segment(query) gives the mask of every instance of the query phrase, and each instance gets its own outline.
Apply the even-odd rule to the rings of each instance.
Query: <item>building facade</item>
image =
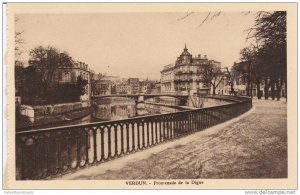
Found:
[[[139,78],[129,78],[128,81],[128,85],[130,86],[131,90],[131,94],[135,94],[139,93],[140,89],[140,83]]]
[[[188,51],[186,45],[183,51],[180,56],[176,59],[175,65],[171,64],[165,66],[161,72],[161,92],[164,93],[188,94],[201,93],[206,94],[210,93],[210,88],[209,84],[203,82],[203,73],[208,66],[209,65],[214,65],[221,68],[221,63],[217,61],[213,60],[209,60],[205,54],[202,58],[200,54],[194,58]]]
[[[160,94],[161,92],[161,82],[158,82],[154,83],[154,85],[152,89],[151,87],[150,93],[153,94]]]
[[[131,92],[131,86],[126,82],[121,82],[123,83],[119,83],[115,86],[116,92],[116,94],[130,94]]]
[[[96,81],[95,82],[93,91],[94,95],[108,95],[112,94],[112,90],[114,86],[114,83],[110,80],[105,79]]]
[[[59,67],[55,75],[55,80],[59,82],[60,83],[76,83],[79,76],[81,76],[81,78],[88,81],[88,83],[85,88],[85,94],[79,97],[81,101],[86,101],[90,100],[91,93],[90,78],[90,71],[87,64],[83,62],[75,61],[74,60],[71,67]]]

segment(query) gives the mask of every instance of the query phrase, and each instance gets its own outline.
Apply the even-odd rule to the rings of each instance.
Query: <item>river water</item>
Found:
[[[46,128],[71,125],[86,124],[95,122],[110,121],[130,118],[138,116],[143,116],[157,114],[163,114],[187,110],[179,107],[174,108],[169,105],[175,106],[179,106],[179,102],[176,98],[168,97],[163,97],[146,100],[144,104],[137,106],[134,100],[128,98],[118,97],[113,97],[111,98],[104,98],[99,102],[92,104],[92,113],[79,119],[71,121],[64,121],[57,124],[51,124],[45,125],[41,127],[36,127],[32,129]],[[203,107],[208,107],[222,105],[228,103],[206,98],[207,99],[203,99]],[[141,111],[138,109],[142,107]]]
[[[75,121],[66,122],[65,124],[68,125],[81,124],[85,124],[94,122],[109,121],[124,119],[130,118],[138,116],[142,116],[156,114],[162,114],[175,112],[185,110],[183,109],[170,107],[167,105],[179,105],[179,102],[174,98],[166,98],[146,101],[142,106],[142,110],[138,110],[135,101],[131,99],[125,98],[106,98],[100,103],[92,106],[92,114]]]
[[[138,116],[142,116],[156,114],[162,114],[175,112],[184,110],[185,109],[167,107],[167,105],[179,105],[179,101],[175,98],[170,97],[153,99],[148,100],[141,106],[143,107],[142,111],[138,110],[136,104],[134,100],[127,98],[114,97],[110,98],[104,98],[99,102],[92,104],[92,113],[89,115],[77,120],[71,121],[66,121],[62,123],[56,125],[54,124],[47,127],[63,126],[68,125],[86,124],[96,122],[117,120],[130,118]]]

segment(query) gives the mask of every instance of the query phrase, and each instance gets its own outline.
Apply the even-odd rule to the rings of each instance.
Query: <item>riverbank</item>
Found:
[[[19,108],[20,110],[16,120],[16,127],[17,131],[27,130],[39,128],[43,128],[60,125],[66,122],[77,120],[87,116],[91,114],[92,110],[90,104],[87,100],[86,102],[78,102],[61,104],[47,105],[35,106],[21,105]]]

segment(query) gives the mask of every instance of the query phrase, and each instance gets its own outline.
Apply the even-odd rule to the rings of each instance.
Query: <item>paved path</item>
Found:
[[[125,157],[67,175],[57,179],[97,179],[101,180],[116,179],[179,179],[214,178],[287,178],[287,109],[286,102],[280,101],[253,100],[254,106],[252,110],[238,118],[234,119],[223,124],[205,130],[178,140],[160,145],[144,151],[129,155]]]

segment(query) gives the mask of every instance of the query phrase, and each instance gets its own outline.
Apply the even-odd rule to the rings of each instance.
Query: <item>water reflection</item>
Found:
[[[99,100],[93,104],[93,110],[91,118],[92,122],[97,121],[108,121],[112,120],[125,119],[137,116],[155,114],[161,114],[175,112],[183,110],[183,109],[171,107],[168,107],[168,105],[179,105],[179,101],[177,99],[170,97],[162,97],[149,99],[145,101],[139,102],[137,106],[135,100],[129,98],[117,97],[112,97],[108,98],[104,98]]]
[[[128,98],[123,98],[118,97],[118,98],[113,97],[111,98],[104,98],[99,100],[93,104],[92,115],[93,120],[104,121],[115,120],[124,119],[128,118],[133,117],[136,115],[136,105],[135,100]]]
[[[163,114],[175,112],[186,110],[184,109],[177,108],[165,106],[161,105],[163,104],[157,103],[158,104],[154,103],[149,103],[145,104],[145,113],[146,111],[147,115],[156,114]]]

